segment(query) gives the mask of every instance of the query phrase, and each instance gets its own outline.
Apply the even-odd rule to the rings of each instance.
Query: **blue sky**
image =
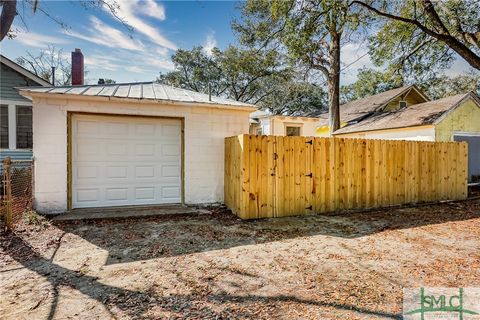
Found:
[[[76,1],[48,1],[44,0],[39,3],[47,11],[60,19],[68,25],[67,31],[39,11],[34,15],[25,13],[26,27],[18,16],[14,23],[15,28],[19,31],[17,38],[10,40],[5,39],[1,44],[2,53],[13,60],[29,51],[34,54],[51,44],[62,49],[67,57],[75,48],[81,48],[85,58],[85,64],[88,71],[87,78],[94,83],[98,78],[112,78],[118,82],[145,81],[154,80],[160,71],[166,72],[173,67],[170,58],[176,48],[190,48],[196,45],[224,47],[235,40],[230,27],[230,22],[237,12],[233,1],[168,1],[164,2],[127,0],[118,2],[120,6],[119,16],[123,16],[134,29],[131,39],[128,29],[112,16],[108,10],[84,8]]]
[[[202,45],[208,48],[215,46],[222,48],[236,41],[230,27],[230,21],[239,14],[234,1],[206,1],[202,0],[190,1],[117,0],[120,6],[118,15],[124,18],[135,29],[132,34],[107,10],[101,8],[85,10],[77,1],[55,1],[41,0],[40,7],[68,25],[67,31],[39,11],[34,16],[28,12],[24,13],[25,26],[18,16],[13,25],[19,32],[16,39],[1,41],[1,53],[12,59],[25,55],[27,51],[35,54],[50,44],[62,49],[67,58],[75,48],[81,48],[85,58],[85,64],[88,71],[86,78],[89,83],[95,83],[100,78],[110,78],[119,82],[152,81],[161,73],[172,69],[170,57],[177,48],[189,49],[196,45]],[[357,61],[366,51],[364,46],[357,44],[349,44],[342,50],[342,63],[349,64],[356,61],[343,72],[342,83],[349,83],[355,80],[358,68],[372,65],[368,55]],[[451,75],[460,73],[467,69],[465,63],[458,61],[449,72]]]

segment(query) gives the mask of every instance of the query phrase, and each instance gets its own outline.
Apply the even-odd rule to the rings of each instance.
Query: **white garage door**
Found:
[[[175,203],[181,203],[181,121],[176,119],[168,119],[118,116],[73,115],[72,120],[72,208]]]

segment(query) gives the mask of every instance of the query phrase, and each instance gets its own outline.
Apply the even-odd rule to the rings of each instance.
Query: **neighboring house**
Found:
[[[421,92],[421,90],[414,85],[410,85],[390,90],[368,97],[352,101],[349,102],[340,106],[340,116],[341,128],[345,128],[360,122],[374,114],[384,112],[388,112],[431,100]],[[320,118],[320,127],[318,131],[320,136],[330,136],[330,132],[328,124],[328,112],[316,115]]]
[[[0,55],[0,63],[1,67],[0,78],[0,161],[6,157],[10,157],[15,160],[28,160],[32,158],[32,145],[33,141],[32,122],[32,104],[30,100],[20,95],[14,87],[39,86],[51,86],[48,82],[44,80],[2,55]],[[2,165],[0,162],[0,169]]]
[[[469,181],[480,179],[480,98],[474,93],[461,94],[433,101],[429,101],[415,86],[409,86],[392,90],[366,98],[350,102],[340,107],[342,127],[332,134],[336,137],[378,139],[433,141],[467,141],[469,145]],[[328,120],[324,118],[320,121],[326,126]]]
[[[132,83],[124,84],[67,86],[50,88],[19,88],[21,94],[33,100],[33,152],[35,159],[35,206],[38,211],[46,213],[61,213],[75,208],[182,203],[186,204],[223,202],[224,190],[224,137],[247,133],[249,129],[249,114],[257,108],[248,104],[195,92],[155,83]]]
[[[250,116],[250,134],[263,135],[288,136],[316,136],[316,131],[319,126],[319,121],[318,117],[291,116],[275,115],[270,114],[263,111],[255,111]]]

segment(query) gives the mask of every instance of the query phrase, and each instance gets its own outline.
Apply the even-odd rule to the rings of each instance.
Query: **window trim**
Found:
[[[33,150],[31,149],[17,149],[16,136],[17,138],[16,132],[17,128],[16,127],[16,115],[17,105],[22,106],[27,106],[34,107],[31,101],[10,100],[6,100],[2,99],[2,104],[8,106],[8,115],[9,145],[8,149],[1,148],[0,150],[18,151],[25,150]]]
[[[300,129],[300,135],[298,136],[303,136],[303,123],[289,123],[285,122],[284,125],[284,135],[287,136],[287,127],[299,127]]]

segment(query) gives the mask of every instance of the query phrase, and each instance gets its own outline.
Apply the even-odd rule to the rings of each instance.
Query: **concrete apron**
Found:
[[[64,214],[60,214],[52,219],[55,221],[86,220],[105,219],[120,219],[144,217],[148,217],[172,215],[192,215],[211,214],[209,210],[199,208],[197,207],[178,204],[174,205],[166,205],[144,206],[129,206],[111,207],[89,208],[74,209]]]

